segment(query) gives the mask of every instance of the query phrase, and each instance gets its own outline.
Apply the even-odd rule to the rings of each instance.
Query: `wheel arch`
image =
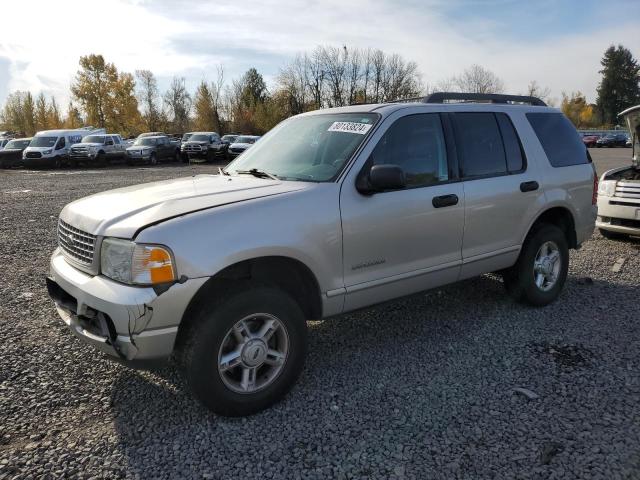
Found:
[[[299,260],[290,257],[280,256],[263,256],[240,261],[226,267],[208,279],[199,289],[189,303],[182,317],[178,331],[175,348],[179,350],[195,327],[195,312],[204,305],[215,301],[236,288],[243,288],[249,282],[264,285],[270,285],[280,288],[290,295],[299,306],[307,319],[315,319],[322,318],[322,300],[320,287],[317,279],[309,267]]]
[[[571,210],[565,206],[555,205],[539,213],[535,219],[531,224],[527,232],[527,237],[529,235],[542,225],[547,224],[555,225],[563,231],[569,248],[577,248],[577,235],[575,227],[575,221],[574,216]]]

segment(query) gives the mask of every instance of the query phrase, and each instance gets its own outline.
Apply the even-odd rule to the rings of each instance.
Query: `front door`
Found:
[[[352,171],[343,184],[341,192],[341,212],[343,231],[345,296],[345,311],[354,309],[455,281],[459,273],[461,261],[461,249],[464,221],[464,196],[462,183],[458,182],[453,168],[452,149],[448,152],[442,116],[436,113],[405,114],[406,110],[391,116],[371,140],[374,146],[363,169],[380,164],[391,164],[400,166],[406,174],[408,188],[365,195],[357,192]]]

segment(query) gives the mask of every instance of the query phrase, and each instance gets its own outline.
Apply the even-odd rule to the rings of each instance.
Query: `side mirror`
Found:
[[[391,164],[382,164],[380,165],[373,165],[366,173],[366,169],[359,177],[356,184],[356,189],[363,194],[371,194],[388,190],[396,190],[406,188],[406,177],[404,172],[401,167]]]

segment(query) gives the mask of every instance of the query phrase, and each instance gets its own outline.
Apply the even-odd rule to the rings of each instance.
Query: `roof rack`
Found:
[[[515,95],[495,94],[471,93],[449,92],[436,92],[423,97],[417,97],[395,100],[389,103],[406,103],[410,102],[433,103],[448,103],[452,100],[463,103],[467,102],[474,103],[515,104],[528,104],[534,106],[547,106],[545,102],[536,97],[530,96]]]

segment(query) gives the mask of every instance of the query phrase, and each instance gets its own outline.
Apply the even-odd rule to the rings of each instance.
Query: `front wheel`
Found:
[[[289,295],[278,289],[270,287],[254,286],[237,291],[216,306],[205,306],[196,315],[197,326],[184,347],[183,364],[190,387],[200,402],[216,413],[227,416],[243,416],[259,412],[281,399],[291,388],[301,373],[307,349],[307,334],[305,318],[299,306]]]
[[[516,301],[536,306],[544,306],[556,300],[562,289],[568,273],[569,257],[568,245],[563,231],[554,225],[543,225],[530,233],[525,241],[516,265],[505,271],[503,275],[505,286],[508,292]]]
[[[149,163],[152,165],[157,165],[157,158],[155,153],[152,153],[150,156]]]

